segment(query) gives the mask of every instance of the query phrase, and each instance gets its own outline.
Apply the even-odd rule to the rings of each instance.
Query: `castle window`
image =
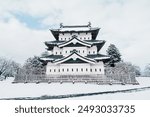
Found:
[[[90,39],[89,36],[88,39]]]
[[[79,38],[82,39],[82,37]]]
[[[60,39],[63,40],[63,38]]]
[[[58,72],[60,72],[60,69],[58,69]]]
[[[59,53],[62,54],[62,52]]]
[[[66,41],[66,38],[65,39]]]
[[[51,73],[51,68],[50,71]]]
[[[87,71],[88,71],[87,67],[86,70]]]
[[[89,70],[92,72],[92,69]]]
[[[54,73],[56,71],[54,68]]]
[[[101,69],[98,70],[101,71]]]
[[[67,69],[67,73],[69,71],[68,67]]]
[[[73,72],[73,67],[72,70]]]
[[[84,49],[83,52],[84,54]]]
[[[90,50],[89,53],[90,55]]]
[[[57,52],[56,53],[57,55]]]
[[[83,38],[86,39],[86,37]]]
[[[76,70],[78,73],[78,68]]]
[[[80,49],[78,52],[80,53]]]
[[[81,71],[83,71],[83,68],[81,68]]]
[[[67,54],[67,51],[66,52]]]
[[[95,69],[95,72],[97,72],[97,69]]]
[[[95,54],[95,51],[93,51],[93,54]]]
[[[61,70],[64,72],[64,69]]]

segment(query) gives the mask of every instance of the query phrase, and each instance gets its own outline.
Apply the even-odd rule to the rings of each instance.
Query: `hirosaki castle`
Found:
[[[138,84],[135,78],[135,75],[129,67],[125,65],[120,65],[123,67],[119,67],[119,63],[116,67],[111,67],[107,66],[109,61],[111,61],[109,56],[105,55],[101,53],[101,49],[104,45],[106,41],[97,39],[97,36],[99,32],[100,28],[96,27],[91,27],[91,23],[90,22],[86,25],[66,25],[60,24],[60,27],[57,29],[50,29],[51,32],[55,40],[51,41],[46,41],[45,43],[48,54],[44,56],[39,58],[39,59],[46,67],[46,72],[43,74],[17,74],[15,77],[14,83],[22,83],[20,82],[29,83],[38,83],[43,82],[47,83],[58,82],[62,83],[65,82],[70,82],[74,83],[79,82],[89,83],[104,84]]]
[[[45,44],[47,46],[47,50],[49,54],[48,56],[39,58],[46,64],[46,75],[59,75],[64,75],[68,76],[69,75],[73,76],[73,75],[77,76],[96,75],[103,75],[105,74],[105,70],[104,65],[110,58],[111,57],[101,54],[101,48],[104,46],[105,42],[104,40],[98,40],[97,38],[100,28],[95,27],[91,27],[90,21],[88,25],[66,25],[60,24],[60,28],[56,29],[50,29],[51,32],[55,39],[54,41],[46,41]]]

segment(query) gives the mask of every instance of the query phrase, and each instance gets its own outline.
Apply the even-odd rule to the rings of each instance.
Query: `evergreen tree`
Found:
[[[112,66],[114,66],[114,64],[120,62],[121,60],[121,55],[118,49],[114,44],[110,44],[107,50],[107,55],[111,56],[110,57],[109,65]]]

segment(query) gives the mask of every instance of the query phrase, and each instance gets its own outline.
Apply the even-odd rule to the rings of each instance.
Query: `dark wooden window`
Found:
[[[78,73],[78,68],[76,70]]]

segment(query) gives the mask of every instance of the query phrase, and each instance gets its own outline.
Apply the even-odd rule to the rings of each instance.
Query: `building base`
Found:
[[[61,83],[59,84],[66,83],[74,83],[72,84],[79,83],[83,83],[87,84],[88,83],[92,83],[100,85],[110,84],[108,85],[117,84],[123,84],[121,85],[130,84],[137,85],[138,83],[135,78],[135,76],[134,78],[131,74],[129,75],[112,75],[108,76],[100,74],[96,74],[98,75],[55,75],[51,76],[45,75],[16,75],[14,80],[13,83],[37,83],[35,84],[44,83],[49,83],[47,84],[54,83]]]

